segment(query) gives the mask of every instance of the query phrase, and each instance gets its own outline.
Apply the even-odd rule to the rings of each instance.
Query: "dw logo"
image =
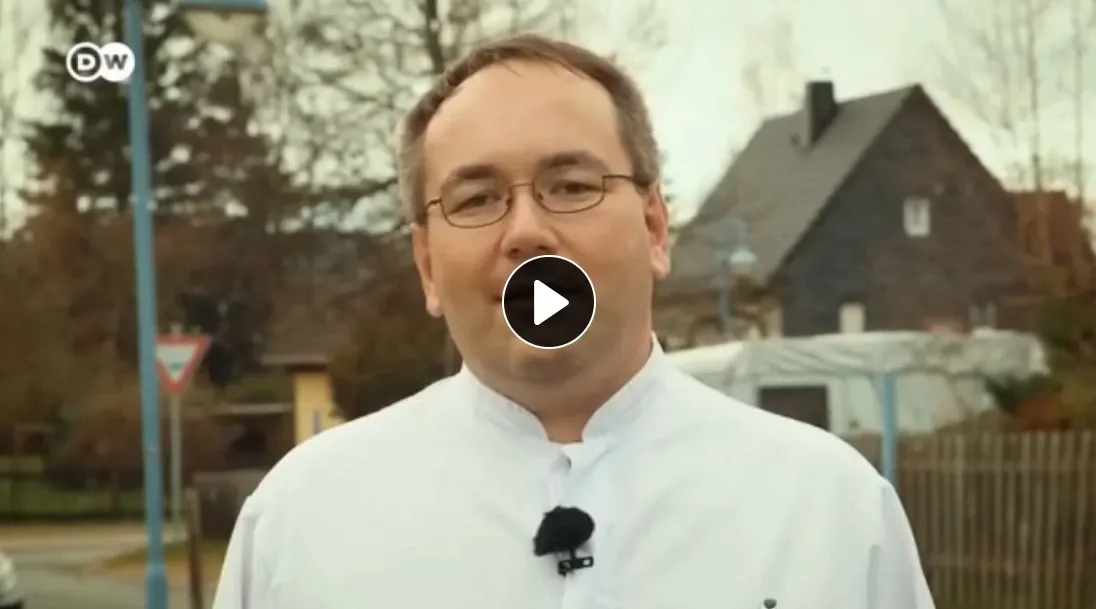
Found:
[[[125,81],[133,74],[135,58],[131,49],[124,44],[115,42],[106,44],[101,47],[93,43],[84,42],[74,45],[68,52],[65,60],[67,73],[78,82],[87,83],[93,82],[101,78],[113,83],[120,83]]]

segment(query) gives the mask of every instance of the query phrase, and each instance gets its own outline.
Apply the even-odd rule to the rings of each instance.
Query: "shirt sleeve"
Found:
[[[267,567],[267,558],[260,553],[261,545],[256,543],[260,513],[252,496],[245,501],[230,538],[218,584],[211,609],[269,609],[274,606],[272,600],[270,571]]]
[[[936,609],[921,565],[915,540],[906,515],[896,492],[890,483],[883,481],[881,537],[872,548],[869,571],[868,609]]]

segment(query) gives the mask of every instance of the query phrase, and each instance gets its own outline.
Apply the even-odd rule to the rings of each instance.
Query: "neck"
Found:
[[[556,443],[564,444],[581,442],[586,425],[596,412],[640,371],[650,357],[653,346],[649,331],[640,337],[620,342],[612,352],[601,358],[598,363],[580,368],[580,371],[566,379],[558,379],[549,386],[518,381],[499,379],[497,391],[534,414],[540,421],[549,440]]]

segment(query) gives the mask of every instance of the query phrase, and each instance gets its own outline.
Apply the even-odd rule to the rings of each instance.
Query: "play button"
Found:
[[[554,349],[567,346],[578,340],[592,323],[596,306],[596,298],[593,285],[583,269],[573,262],[560,256],[547,255],[529,259],[512,272],[503,289],[502,307],[505,320],[512,332],[523,342],[537,348]]]

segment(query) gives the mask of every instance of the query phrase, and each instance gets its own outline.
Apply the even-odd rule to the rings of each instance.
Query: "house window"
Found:
[[[862,303],[846,303],[841,305],[839,312],[839,327],[841,333],[860,333],[865,331],[865,309]]]
[[[904,227],[908,236],[915,237],[924,237],[930,235],[931,224],[930,201],[925,198],[915,197],[906,200],[904,206]]]
[[[829,430],[831,425],[828,398],[828,390],[826,386],[805,386],[803,387],[760,387],[758,394],[758,405],[763,410],[789,418],[813,425],[819,428]]]
[[[765,310],[765,326],[766,336],[771,337],[779,337],[783,336],[783,321],[782,308],[777,304],[772,304]]]
[[[972,329],[985,328],[997,328],[997,311],[995,303],[988,303],[983,305],[971,305],[969,315],[969,325]]]

